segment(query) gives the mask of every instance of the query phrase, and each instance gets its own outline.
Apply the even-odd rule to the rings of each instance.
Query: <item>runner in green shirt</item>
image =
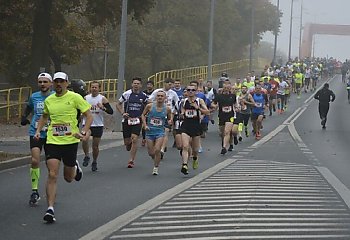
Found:
[[[48,223],[52,223],[56,221],[54,214],[54,205],[56,194],[58,173],[61,161],[64,163],[64,178],[68,183],[74,180],[79,181],[82,177],[83,173],[76,158],[77,156],[78,143],[82,140],[86,140],[89,136],[88,132],[93,119],[90,109],[90,105],[78,94],[67,90],[68,84],[68,77],[66,73],[62,72],[56,72],[54,76],[53,82],[55,93],[46,98],[44,102],[44,111],[39,121],[37,130],[34,137],[39,139],[41,130],[50,117],[50,123],[47,134],[47,147],[45,152],[46,158],[46,163],[48,170],[48,176],[46,188],[48,207],[43,219]],[[77,113],[79,109],[86,119],[83,129],[80,132],[78,126]]]

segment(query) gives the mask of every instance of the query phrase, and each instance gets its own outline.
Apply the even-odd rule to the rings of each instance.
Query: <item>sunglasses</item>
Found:
[[[56,83],[62,83],[67,81],[64,79],[60,79],[58,78],[53,81]]]
[[[197,90],[193,89],[187,89],[187,91],[191,92],[195,92]]]

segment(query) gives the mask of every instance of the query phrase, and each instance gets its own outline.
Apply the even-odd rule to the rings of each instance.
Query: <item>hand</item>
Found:
[[[150,130],[148,126],[143,126],[143,127],[145,131],[149,131]]]
[[[122,117],[126,119],[129,118],[129,114],[128,113],[124,113],[123,112]]]
[[[97,107],[103,110],[105,110],[105,108],[102,103],[97,103]]]
[[[34,136],[32,137],[36,140],[39,140],[40,138],[40,132],[36,132]]]
[[[21,125],[24,126],[31,123],[30,122],[25,116],[22,116],[21,121]]]

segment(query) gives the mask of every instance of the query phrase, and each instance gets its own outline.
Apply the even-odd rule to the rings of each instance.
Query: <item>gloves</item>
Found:
[[[30,122],[25,116],[22,116],[21,121],[21,125],[24,126],[31,123]]]

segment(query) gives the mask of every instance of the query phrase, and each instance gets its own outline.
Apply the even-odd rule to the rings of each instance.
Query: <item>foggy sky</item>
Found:
[[[350,25],[350,0],[294,0],[293,15],[292,47],[292,57],[297,57],[299,53],[299,36],[301,9],[301,2],[303,2],[303,25],[306,23],[314,23],[331,24]],[[350,59],[350,36],[320,35],[315,35],[315,57],[335,57],[341,60]],[[290,16],[291,2],[293,0],[280,0],[280,9],[283,13],[280,36],[278,38],[278,48],[288,56],[289,42]],[[270,33],[266,33],[263,38],[263,41],[274,43],[274,36]],[[277,0],[270,0],[273,4],[277,5]]]

